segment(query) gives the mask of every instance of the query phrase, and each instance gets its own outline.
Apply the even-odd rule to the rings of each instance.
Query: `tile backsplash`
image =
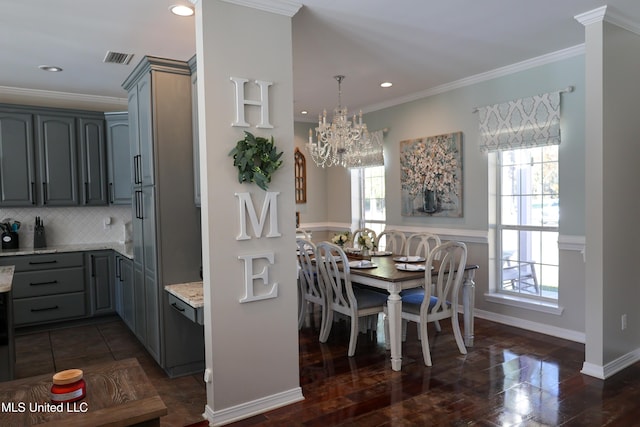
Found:
[[[131,206],[104,206],[104,207],[16,208],[0,208],[0,220],[10,218],[21,222],[19,233],[20,248],[33,248],[33,230],[36,216],[40,217],[44,223],[47,246],[83,243],[110,243],[117,242],[124,243],[130,239],[131,221]],[[110,224],[105,226],[105,221],[110,221]]]

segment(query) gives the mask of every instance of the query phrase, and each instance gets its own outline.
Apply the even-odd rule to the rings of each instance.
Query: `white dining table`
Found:
[[[389,293],[387,305],[389,326],[389,338],[392,370],[400,372],[402,365],[402,335],[401,331],[402,321],[401,317],[402,309],[402,301],[400,292],[406,289],[417,288],[421,286],[425,279],[425,271],[404,271],[396,268],[394,256],[372,256],[371,261],[377,266],[373,268],[361,269],[350,268],[352,282],[384,290]],[[463,283],[461,287],[463,311],[463,338],[466,347],[473,347],[474,335],[473,314],[475,294],[475,287],[474,278],[478,265],[466,265]]]

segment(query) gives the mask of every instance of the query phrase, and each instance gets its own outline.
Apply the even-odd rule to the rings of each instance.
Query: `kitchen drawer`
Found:
[[[203,324],[203,316],[202,309],[197,309],[170,293],[168,293],[168,300],[169,304],[173,310],[178,312],[192,321],[196,323]]]
[[[78,293],[55,295],[40,297],[18,299],[13,301],[14,309],[14,324],[17,326],[82,317],[86,315],[85,292]]]
[[[7,257],[0,261],[4,261],[15,266],[15,272],[29,271],[61,268],[74,267],[84,267],[83,252],[71,252],[69,253],[56,253],[50,254],[28,255]]]
[[[84,267],[76,267],[74,268],[54,269],[50,270],[23,272],[14,274],[12,291],[14,300],[18,298],[32,297],[74,292],[84,292],[85,286]]]

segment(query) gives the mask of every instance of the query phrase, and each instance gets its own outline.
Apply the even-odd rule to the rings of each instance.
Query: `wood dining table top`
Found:
[[[425,270],[420,270],[410,271],[398,269],[395,264],[425,265],[425,261],[409,263],[393,260],[402,256],[393,253],[393,255],[379,256],[374,255],[370,257],[371,262],[377,266],[374,268],[350,268],[351,274],[383,280],[389,282],[399,282],[420,279],[425,276]],[[347,254],[349,261],[362,260],[363,257]],[[437,273],[440,261],[434,260],[433,265],[434,267],[433,274]],[[467,264],[465,270],[477,269],[479,265],[473,265]]]

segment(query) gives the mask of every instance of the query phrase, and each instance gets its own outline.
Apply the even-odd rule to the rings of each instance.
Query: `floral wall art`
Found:
[[[423,216],[462,217],[462,189],[462,132],[446,134],[410,140],[401,141],[400,146],[401,181],[402,195],[402,216]]]

